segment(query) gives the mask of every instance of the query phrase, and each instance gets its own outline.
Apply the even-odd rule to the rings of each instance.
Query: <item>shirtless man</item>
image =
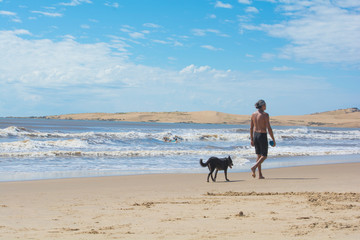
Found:
[[[258,167],[259,175],[259,179],[264,179],[261,170],[261,165],[267,157],[268,151],[268,145],[267,132],[268,132],[274,143],[273,147],[277,146],[274,138],[272,129],[270,125],[269,115],[265,112],[266,108],[266,104],[264,100],[259,100],[254,106],[259,110],[252,114],[251,119],[250,133],[251,141],[251,146],[255,146],[257,156],[257,160],[255,165],[251,169],[253,178],[257,177],[256,176],[256,170]]]

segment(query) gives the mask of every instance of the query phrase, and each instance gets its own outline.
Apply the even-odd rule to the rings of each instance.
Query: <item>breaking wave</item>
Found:
[[[78,132],[74,133],[54,132],[42,132],[20,127],[12,126],[4,129],[0,129],[0,138],[19,137],[23,137],[45,139],[49,138],[50,139],[56,138],[65,139],[93,139],[98,138],[118,140],[153,139],[162,141],[166,137],[178,136],[183,141],[241,141],[249,139],[249,129],[233,129],[199,130],[190,130],[186,131],[179,129],[171,129],[167,131],[157,132],[153,133],[137,131],[115,132]],[[278,129],[274,130],[275,137],[278,139],[311,139],[334,140],[360,140],[360,130],[332,130],[312,129],[303,127],[305,128]]]

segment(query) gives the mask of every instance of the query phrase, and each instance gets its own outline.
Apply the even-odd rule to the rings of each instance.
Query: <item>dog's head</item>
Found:
[[[233,162],[230,156],[228,156],[227,161],[228,166],[231,168],[232,168],[233,164]]]

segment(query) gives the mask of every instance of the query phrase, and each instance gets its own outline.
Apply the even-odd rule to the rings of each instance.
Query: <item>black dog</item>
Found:
[[[227,158],[221,158],[213,157],[209,158],[207,162],[205,163],[202,162],[202,159],[200,159],[200,165],[203,167],[208,167],[210,171],[207,178],[207,182],[209,182],[209,177],[211,176],[213,183],[214,181],[215,183],[218,171],[219,170],[224,170],[225,177],[226,181],[230,181],[229,180],[227,177],[227,171],[228,167],[232,168],[233,164],[233,162],[229,155]],[[213,179],[212,173],[213,173],[216,168],[215,176]]]

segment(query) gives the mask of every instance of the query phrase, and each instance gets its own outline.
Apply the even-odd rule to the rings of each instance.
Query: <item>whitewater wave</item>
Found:
[[[89,140],[100,139],[103,141],[104,139],[111,140],[146,140],[151,139],[159,141],[164,141],[165,138],[173,139],[176,135],[181,141],[189,142],[200,141],[207,141],[211,142],[222,141],[226,142],[249,141],[249,129],[229,129],[197,130],[170,129],[165,131],[149,133],[149,132],[136,131],[116,132],[83,132],[77,133],[49,132],[41,132],[21,127],[12,126],[4,129],[0,129],[0,138],[6,138],[13,137],[24,138],[55,139],[76,139]],[[302,128],[280,129],[274,129],[274,134],[276,139],[285,141],[290,140],[304,140],[308,139],[315,140],[360,140],[360,130],[341,130],[313,129],[304,127]]]
[[[102,157],[118,158],[141,157],[156,157],[179,156],[185,156],[189,155],[196,156],[226,156],[228,155],[241,158],[252,158],[255,156],[254,149],[250,148],[246,149],[243,148],[231,151],[227,150],[153,150],[136,150],[114,151],[76,151],[65,150],[53,151],[11,152],[1,152],[0,157],[30,158],[55,157],[87,157],[91,158]],[[305,147],[288,148],[284,147],[279,149],[271,149],[271,157],[306,156],[337,155],[360,154],[360,149],[354,149],[352,152],[347,149],[339,149],[333,150],[329,149],[311,150]]]
[[[49,141],[41,141],[31,140],[27,139],[27,140],[16,141],[12,142],[0,142],[0,151],[3,152],[8,152],[31,151],[35,151],[43,149],[62,149],[60,148],[72,149],[87,148],[90,146],[87,142],[80,139],[57,140]]]
[[[202,151],[190,150],[144,150],[146,151],[140,150],[136,150],[132,151],[50,151],[28,152],[4,152],[0,153],[0,157],[69,157],[73,156],[86,157],[149,157],[168,156],[202,155],[234,155],[239,153],[236,151],[208,151],[200,150]]]
[[[309,139],[316,140],[314,139],[323,140],[360,140],[360,130],[341,130],[315,129],[307,128],[303,128],[287,129],[283,130],[279,129],[275,130],[274,131],[275,138],[286,140],[286,139],[290,139],[294,140],[298,139],[302,139],[304,140]]]

